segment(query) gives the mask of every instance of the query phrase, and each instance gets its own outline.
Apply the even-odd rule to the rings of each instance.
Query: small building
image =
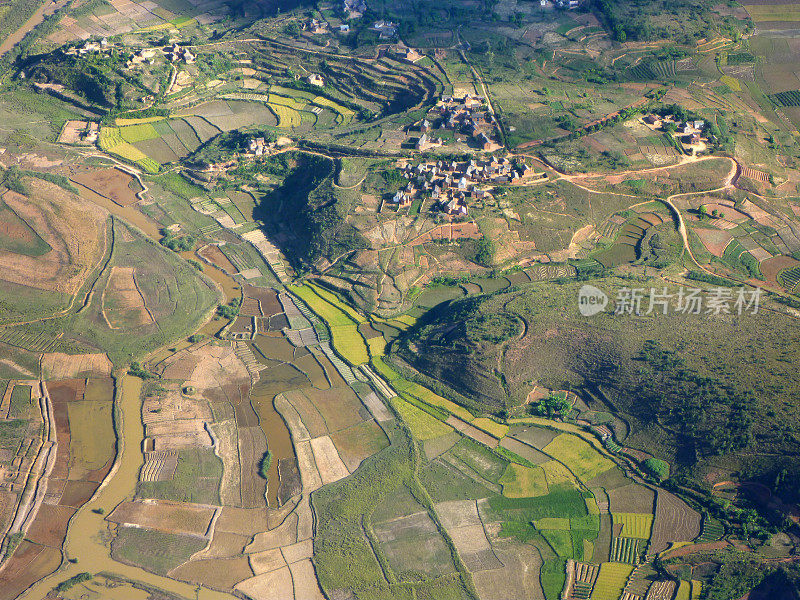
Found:
[[[644,117],[644,121],[646,124],[658,127],[661,123],[661,119],[657,115],[650,113]]]
[[[402,190],[399,190],[392,198],[392,202],[398,205],[399,208],[403,208],[407,207],[411,205],[411,196]]]
[[[342,33],[349,33],[350,31],[350,25],[348,24],[340,24],[339,27],[339,32]]]
[[[397,50],[397,55],[402,59],[413,63],[423,58],[423,56],[413,48],[403,47]]]
[[[308,76],[307,80],[309,84],[320,87],[324,87],[324,80],[322,76],[313,72],[312,74]]]
[[[491,139],[487,136],[485,132],[481,132],[476,136],[475,140],[478,145],[482,150],[487,151],[493,147],[493,143]]]
[[[431,123],[426,119],[424,119],[421,124],[420,126],[420,130],[422,133],[426,133],[430,131],[431,127]]]

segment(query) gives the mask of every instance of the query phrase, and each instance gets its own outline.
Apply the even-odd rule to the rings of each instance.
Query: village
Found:
[[[398,210],[410,207],[417,200],[429,199],[433,202],[432,206],[451,218],[468,216],[470,200],[489,200],[498,185],[516,185],[545,180],[548,176],[544,173],[537,173],[523,161],[494,157],[485,160],[473,159],[465,162],[447,161],[440,160],[420,163],[413,167],[411,163],[406,163],[400,167],[401,174],[409,182],[394,194],[391,200]]]
[[[416,150],[423,151],[444,145],[444,139],[433,137],[434,131],[449,131],[454,132],[456,142],[463,141],[458,135],[464,135],[469,137],[474,147],[485,152],[492,152],[503,147],[497,139],[498,135],[496,120],[483,97],[475,95],[466,94],[460,98],[444,94],[435,107],[431,109],[423,120],[417,125],[420,135],[414,146]],[[412,49],[407,49],[406,54],[413,58]]]

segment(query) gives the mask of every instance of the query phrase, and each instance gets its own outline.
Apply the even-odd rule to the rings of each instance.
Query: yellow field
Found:
[[[518,498],[542,496],[547,494],[549,490],[545,473],[541,467],[531,468],[513,463],[509,463],[499,481],[502,486],[502,494],[507,497],[512,498]],[[569,522],[567,518],[568,527],[569,529]]]
[[[653,521],[653,515],[642,513],[612,513],[612,520],[614,525],[621,524],[622,526],[620,536],[624,537],[641,539],[645,540],[649,539]]]
[[[509,428],[507,425],[498,423],[492,419],[482,417],[474,419],[471,424],[482,430],[499,439],[507,435]]]
[[[102,127],[100,132],[99,141],[99,145],[102,150],[138,165],[149,173],[158,173],[160,169],[160,165],[135,147],[122,139],[119,128],[115,127]]]
[[[400,378],[393,381],[392,385],[399,391],[404,392],[430,405],[445,409],[452,414],[466,421],[472,421],[474,418],[471,413],[461,406],[453,402],[434,393],[430,390],[418,384]]]
[[[691,600],[691,584],[686,580],[681,581],[676,594],[675,600]]]
[[[321,96],[316,96],[312,102],[318,106],[323,107],[327,107],[342,116],[342,124],[350,124],[355,113],[350,109],[342,106],[333,101]]]
[[[151,123],[141,123],[120,128],[120,135],[124,141],[131,143],[153,139],[160,137]]]
[[[549,518],[544,518],[534,521],[534,525],[537,529],[562,530],[570,530],[570,518],[563,518],[551,517]]]
[[[561,434],[554,439],[542,450],[563,463],[582,481],[587,481],[615,467],[615,463],[602,455],[583,439],[567,434]]]
[[[327,322],[330,327],[356,325],[356,323],[344,312],[339,307],[335,306],[324,300],[307,285],[302,286],[288,286],[288,290],[292,293],[296,295],[308,305],[310,309]]]
[[[366,317],[350,306],[341,301],[335,294],[319,286],[312,283],[308,283],[307,286],[313,290],[320,297],[340,310],[345,313],[354,321],[358,323],[363,323],[367,322]]]
[[[592,596],[592,600],[618,600],[621,595],[629,577],[635,567],[631,565],[620,563],[607,562],[600,565],[600,571],[593,590]]]
[[[367,340],[368,347],[370,356],[374,358],[375,357],[379,357],[385,355],[386,345],[387,345],[385,339],[382,337],[375,337]]]
[[[741,91],[741,85],[739,81],[735,78],[727,75],[725,75],[720,78],[720,81],[726,85],[729,89],[736,91]]]
[[[586,499],[586,503],[588,514],[593,515],[599,515],[600,513],[595,497],[591,497]]]
[[[268,96],[268,103],[283,106],[296,110],[303,110],[307,106],[306,102],[297,100],[297,99],[271,93]]]
[[[407,424],[415,438],[422,440],[432,439],[449,433],[454,430],[448,425],[440,421],[431,415],[407,402],[399,398],[395,398],[390,401],[400,415],[403,421]]]
[[[278,127],[291,128],[299,126],[301,124],[302,118],[299,112],[292,108],[270,102],[268,105],[270,108],[276,115],[278,119]]]
[[[800,5],[793,3],[788,3],[784,4],[762,5],[754,5],[744,4],[745,8],[755,22],[766,21],[788,21],[793,22],[800,21]]]
[[[575,481],[574,477],[564,465],[555,460],[551,460],[540,465],[546,475],[548,484],[551,486],[562,485],[574,485]]]
[[[153,117],[127,119],[123,118],[119,118],[115,119],[115,125],[119,127],[143,124],[157,122],[165,119],[167,117],[158,116]]]
[[[342,325],[330,327],[333,345],[338,353],[349,363],[354,366],[368,363],[370,358],[364,338],[359,332],[356,325]]]

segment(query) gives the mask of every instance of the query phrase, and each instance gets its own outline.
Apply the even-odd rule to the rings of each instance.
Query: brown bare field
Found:
[[[13,555],[9,559],[4,569],[0,574],[0,600],[14,600],[22,592],[35,582],[55,571],[61,563],[62,557],[60,549],[35,544],[24,539]]]
[[[123,207],[132,205],[139,201],[135,193],[142,190],[136,179],[131,175],[114,167],[77,174],[72,177],[73,181],[90,189],[96,193],[109,199]]]
[[[67,481],[61,496],[60,505],[77,508],[86,503],[92,496],[99,486],[98,482],[77,480],[75,481]]]
[[[515,543],[509,540],[493,540],[494,553],[499,557],[502,567],[497,569],[479,571],[472,574],[472,578],[479,596],[483,600],[527,600],[544,598],[539,579],[539,573],[542,563],[541,558],[536,549],[529,545]]]
[[[257,426],[239,428],[239,450],[241,493],[241,507],[246,508],[257,508],[266,506],[266,480],[259,476],[259,466],[262,459],[267,450],[267,441],[261,428]]]
[[[210,244],[197,251],[197,254],[201,257],[207,260],[225,272],[231,275],[235,274],[239,272],[235,266],[220,249],[217,245]]]
[[[13,193],[6,193],[3,200],[53,249],[42,256],[34,257],[0,251],[0,270],[2,280],[43,290],[51,290],[71,295],[75,293],[83,283],[89,271],[99,262],[105,246],[105,225],[107,214],[94,204],[89,203],[53,184],[37,179],[27,182],[30,192],[29,198]]]
[[[64,540],[69,519],[70,519],[75,512],[74,508],[67,506],[59,506],[47,504],[42,504],[36,517],[26,535],[26,539],[34,543],[56,548],[60,548]]]
[[[731,234],[724,230],[701,228],[694,228],[693,230],[698,236],[703,244],[713,256],[721,257],[726,247],[733,238]]]
[[[325,600],[325,596],[321,592],[311,560],[308,559],[293,563],[289,566],[294,584],[294,592],[296,600]]]
[[[195,559],[218,558],[229,558],[241,555],[250,540],[251,537],[222,531],[215,531],[212,540],[208,547],[195,555]]]
[[[282,394],[285,399],[290,402],[296,411],[308,437],[318,437],[326,434],[328,431],[324,418],[316,407],[302,391],[294,390]]]
[[[311,400],[322,415],[329,431],[334,432],[350,427],[364,420],[366,410],[351,387],[343,387],[326,390],[311,390],[306,392],[307,397]]]
[[[435,241],[446,240],[450,241],[458,239],[477,239],[483,237],[476,223],[470,222],[468,223],[458,223],[446,224],[435,228],[421,235],[410,242],[409,246],[416,246]]]
[[[760,263],[760,269],[767,282],[777,286],[781,285],[778,281],[777,276],[782,270],[795,267],[800,265],[800,261],[788,256],[780,255],[765,260]]]
[[[670,542],[691,541],[699,535],[701,527],[701,515],[692,509],[684,502],[674,495],[664,490],[658,490],[656,497],[656,508],[651,537],[650,552],[655,553],[661,552],[669,546]]]
[[[169,533],[204,536],[207,530],[214,513],[214,509],[196,505],[163,501],[127,501],[117,506],[107,518],[110,522],[141,527]]]
[[[242,288],[245,296],[255,299],[259,304],[262,316],[270,316],[284,312],[283,308],[278,299],[277,293],[271,289],[257,288],[253,286],[245,284]]]
[[[266,508],[254,509],[237,508],[225,506],[217,520],[215,527],[216,532],[222,531],[250,537],[269,528],[268,515],[268,511]]]
[[[262,574],[242,582],[236,586],[236,590],[250,598],[257,598],[260,600],[292,600],[295,598],[292,580],[292,575],[288,567],[284,567],[273,571]]]
[[[446,423],[467,436],[491,448],[496,448],[499,443],[497,439],[453,415],[451,415],[446,421]]]
[[[371,456],[389,445],[388,439],[382,429],[372,419],[357,424],[349,428],[331,434],[331,438],[347,468],[351,472],[355,470],[365,458]]]
[[[243,556],[229,559],[207,559],[190,561],[172,570],[168,573],[170,577],[194,583],[198,583],[217,590],[232,590],[237,583],[252,577],[254,573],[250,567],[248,558]]]
[[[152,324],[154,319],[147,309],[144,298],[140,292],[136,283],[134,268],[113,266],[106,286],[102,296],[103,313],[109,326],[113,329],[123,329],[145,325]]]
[[[349,472],[340,457],[330,437],[327,436],[311,439],[311,446],[316,464],[324,485],[331,483],[348,476]]]
[[[473,573],[480,571],[498,569],[503,566],[493,552],[479,516],[476,502],[471,500],[439,503],[436,508],[443,526],[446,530],[468,570]]]
[[[646,487],[635,483],[613,489],[606,489],[610,502],[610,509],[612,513],[620,512],[623,513],[652,513],[654,509],[654,504],[655,496],[653,491]]]
[[[246,549],[246,553],[254,553],[282,547],[296,543],[297,539],[297,529],[299,520],[297,512],[293,512],[278,526],[267,531],[263,531],[255,534],[253,541]]]
[[[111,375],[112,365],[106,354],[90,354],[72,355],[60,353],[48,353],[43,355],[42,360],[43,377],[46,379],[57,380],[81,377],[107,377]]]
[[[250,563],[252,569],[256,575],[273,571],[286,566],[286,562],[280,549],[275,547],[275,549],[267,550],[249,555]]]

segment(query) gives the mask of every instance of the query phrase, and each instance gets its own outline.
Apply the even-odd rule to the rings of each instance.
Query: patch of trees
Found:
[[[477,248],[475,256],[475,261],[476,263],[486,267],[490,267],[494,264],[495,256],[495,246],[492,240],[484,236],[479,239],[476,244]]]
[[[651,457],[642,462],[642,467],[645,472],[656,478],[659,482],[669,478],[670,472],[669,464],[665,461]]]
[[[648,413],[682,437],[685,450],[691,455],[699,451],[720,455],[745,450],[753,441],[753,421],[751,415],[756,409],[756,399],[747,393],[732,389],[714,377],[702,375],[686,366],[685,361],[673,351],[663,349],[658,342],[649,340],[644,345],[637,359],[643,366],[640,375],[640,384],[633,392],[643,414]]]
[[[549,418],[553,418],[558,417],[563,418],[569,415],[572,409],[571,405],[566,399],[556,395],[552,394],[550,396],[538,402],[531,404],[529,410],[532,414]]]
[[[162,229],[161,233],[163,237],[160,240],[161,245],[175,252],[187,251],[193,249],[195,244],[195,238],[189,235],[178,236],[175,233],[168,229]]]
[[[237,317],[239,313],[240,307],[240,299],[234,298],[227,304],[223,305],[219,305],[216,312],[219,317],[226,319],[231,320]]]
[[[268,450],[263,456],[259,464],[259,474],[263,479],[268,480],[269,478],[269,473],[272,463],[273,458],[272,453]]]

